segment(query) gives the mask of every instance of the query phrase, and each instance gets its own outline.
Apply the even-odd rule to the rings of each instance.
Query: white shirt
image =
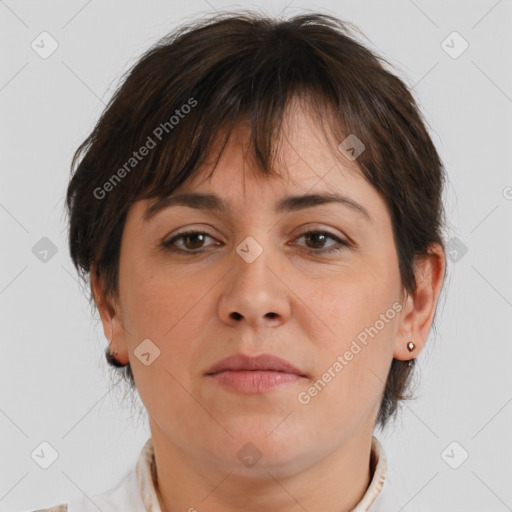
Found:
[[[156,493],[152,470],[153,445],[150,437],[143,447],[137,460],[135,467],[128,471],[115,487],[105,492],[88,497],[83,496],[68,503],[45,509],[41,509],[33,512],[98,512],[98,509],[104,512],[162,512],[159,503]],[[374,468],[371,481],[362,499],[351,512],[399,512],[413,497],[399,476],[393,472],[388,471],[387,457],[382,446],[375,436],[373,436],[371,450],[371,468]],[[410,511],[421,512],[419,507],[406,509]]]

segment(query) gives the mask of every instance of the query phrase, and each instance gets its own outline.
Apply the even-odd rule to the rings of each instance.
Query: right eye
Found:
[[[211,236],[204,232],[198,231],[188,231],[177,234],[170,239],[162,242],[162,246],[171,251],[180,252],[187,254],[194,254],[202,252],[202,244],[204,241],[205,237],[214,239]],[[182,248],[176,246],[176,242],[182,242]]]

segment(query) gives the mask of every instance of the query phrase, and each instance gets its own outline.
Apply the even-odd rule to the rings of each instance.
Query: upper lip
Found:
[[[304,372],[286,360],[270,354],[262,354],[254,357],[239,353],[232,355],[221,360],[216,363],[206,371],[206,375],[210,375],[224,371],[276,371],[296,374],[300,376],[305,376]]]

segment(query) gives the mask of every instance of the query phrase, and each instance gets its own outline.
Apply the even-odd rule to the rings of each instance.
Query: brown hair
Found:
[[[184,25],[149,49],[126,75],[91,133],[75,152],[72,165],[74,172],[67,191],[67,207],[69,211],[69,248],[73,262],[84,281],[94,263],[97,277],[103,277],[105,296],[117,297],[120,244],[127,211],[136,200],[165,197],[188,179],[209,155],[216,136],[225,132],[223,150],[231,130],[237,123],[245,122],[250,128],[252,154],[262,175],[274,174],[275,142],[280,133],[283,114],[292,97],[308,98],[321,125],[328,125],[335,140],[341,142],[352,133],[366,146],[356,162],[363,175],[385,199],[391,217],[403,291],[413,295],[417,286],[414,270],[415,259],[428,256],[432,242],[444,246],[441,232],[444,214],[441,197],[445,177],[442,163],[427,131],[421,114],[408,88],[401,79],[385,69],[386,60],[372,52],[350,35],[352,25],[325,14],[304,14],[285,20],[272,19],[252,12],[223,13]],[[376,422],[383,428],[395,413],[399,400],[410,399],[405,393],[415,364],[393,358]],[[134,389],[135,383],[129,364],[119,370]],[[114,366],[120,366],[106,349],[107,360]],[[95,300],[91,286],[90,301]]]

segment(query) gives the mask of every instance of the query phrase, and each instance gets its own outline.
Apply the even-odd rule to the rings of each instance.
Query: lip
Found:
[[[225,371],[269,371],[282,372],[291,374],[295,374],[299,376],[305,376],[304,372],[289,362],[271,354],[263,354],[256,356],[250,356],[240,353],[225,358],[219,361],[207,370],[206,374],[209,375]]]
[[[220,385],[230,390],[242,393],[259,393],[271,390],[283,385],[300,382],[308,375],[286,360],[270,354],[262,354],[256,357],[243,354],[235,354],[219,361],[205,372],[205,376],[212,378]]]

